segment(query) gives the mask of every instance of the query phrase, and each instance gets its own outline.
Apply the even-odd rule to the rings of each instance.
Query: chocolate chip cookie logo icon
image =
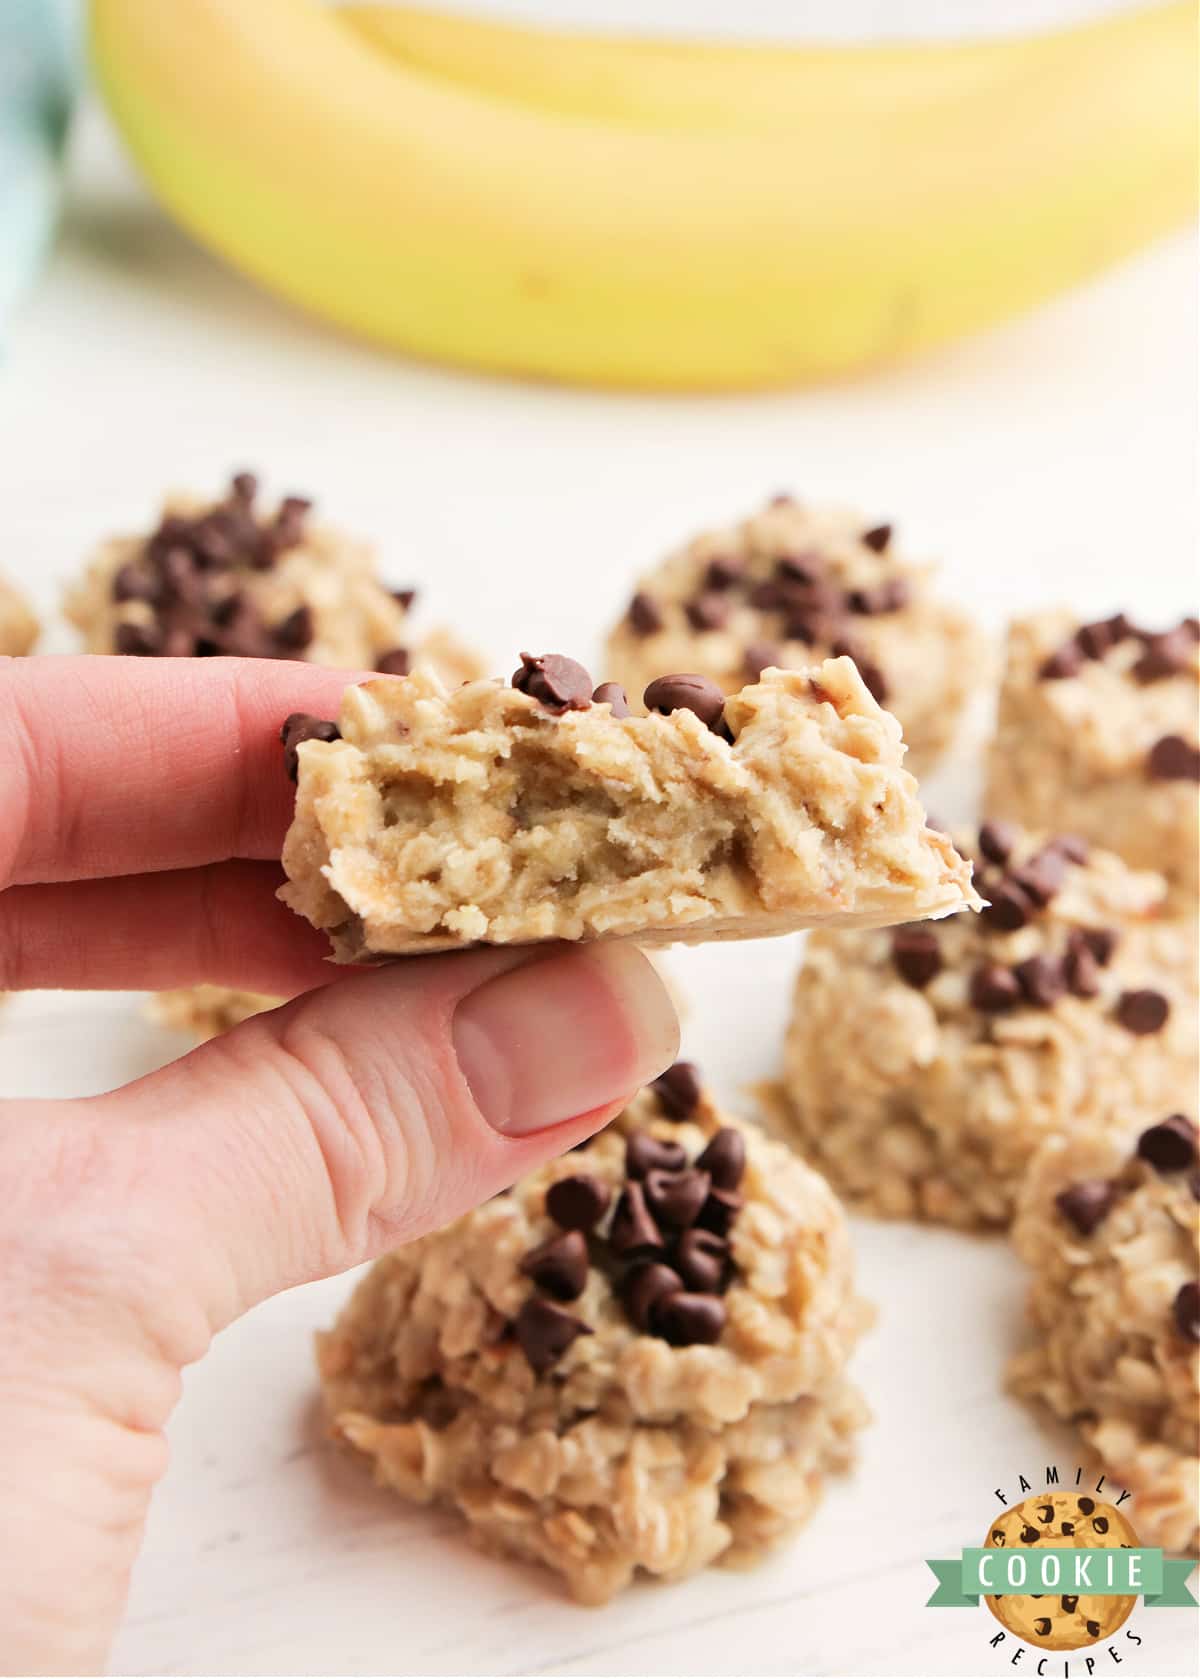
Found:
[[[1160,1549],[1141,1546],[1129,1513],[1121,1508],[1129,1498],[1127,1491],[1100,1497],[1103,1482],[1091,1493],[1081,1489],[1082,1471],[1076,1470],[1074,1489],[1061,1490],[1057,1468],[1047,1470],[1047,1489],[1036,1496],[1023,1477],[1020,1489],[1028,1494],[991,1521],[979,1546],[964,1547],[958,1559],[927,1562],[939,1583],[927,1606],[937,1608],[976,1606],[981,1597],[1003,1630],[988,1639],[994,1649],[1012,1637],[1036,1652],[1070,1652],[1111,1640],[1123,1630],[1141,1596],[1147,1608],[1195,1606],[1186,1581],[1196,1563],[1191,1558],[1167,1559]],[[1141,1636],[1127,1627],[1121,1637],[1136,1646]],[[1040,1659],[1033,1671],[1040,1675],[1050,1672],[1047,1662]]]

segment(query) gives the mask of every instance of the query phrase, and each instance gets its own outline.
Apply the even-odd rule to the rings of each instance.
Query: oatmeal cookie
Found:
[[[456,1507],[483,1549],[547,1564],[584,1603],[602,1603],[631,1582],[638,1570],[673,1581],[715,1562],[745,1564],[809,1519],[827,1474],[847,1467],[866,1413],[845,1367],[869,1314],[854,1293],[847,1221],[825,1183],[781,1146],[716,1110],[689,1063],[678,1063],[585,1147],[539,1169],[471,1214],[379,1261],[354,1293],[335,1329],[319,1338],[319,1367],[332,1433],[371,1461],[377,1479],[410,1500]]]
[[[1196,1082],[1195,940],[1188,926],[1161,917],[1166,884],[1069,835],[1053,839],[1026,834],[1007,823],[989,822],[959,844],[979,862],[977,885],[990,906],[980,914],[886,932],[815,933],[807,944],[786,1042],[782,1114],[792,1137],[839,1190],[866,1211],[961,1225],[1003,1225],[1011,1217],[1015,1192],[1032,1154],[1049,1134],[1086,1132],[1189,1099]]]
[[[1043,1402],[1058,1416],[1074,1421],[1111,1480],[1132,1492],[1129,1513],[1142,1541],[1172,1551],[1196,1551],[1200,1541],[1200,1176],[1196,1127],[1190,1116],[1171,1112],[1139,1132],[1057,1138],[1038,1155],[1022,1193],[1013,1229],[1014,1245],[1033,1273],[1028,1308],[1034,1341],[1011,1365],[1010,1382],[1017,1393]]]
[[[1200,620],[1189,618],[1162,634],[1138,629],[1123,615],[1082,625],[1067,611],[1055,609],[1011,625],[995,735],[988,758],[988,807],[1035,827],[1058,823],[1114,850],[1135,866],[1156,869],[1167,877],[1179,906],[1194,910],[1200,843],[1198,825],[1200,767],[1197,722],[1200,699]]]
[[[636,695],[662,670],[684,669],[711,677],[727,693],[734,693],[768,666],[804,669],[830,655],[852,655],[871,694],[900,719],[913,773],[926,774],[951,739],[968,698],[985,679],[987,663],[982,638],[964,613],[937,598],[930,588],[931,570],[898,554],[891,525],[873,525],[847,510],[812,507],[784,495],[733,527],[703,532],[640,581],[629,607],[609,638],[606,661],[618,681]]]
[[[728,700],[705,677],[661,677],[645,691],[651,715],[630,716],[623,692],[612,683],[593,690],[589,673],[566,657],[525,655],[511,686],[479,681],[447,694],[436,680],[375,681],[347,690],[338,724],[298,716],[285,724],[285,748],[299,775],[296,815],[284,846],[284,901],[330,935],[340,960],[489,943],[630,936],[648,944],[768,935],[822,922],[875,925],[950,911],[975,902],[968,868],[944,836],[926,827],[914,780],[902,769],[899,728],[871,698],[851,660],[833,660],[808,673],[772,671]]]
[[[1011,1507],[992,1523],[983,1542],[984,1549],[1013,1548],[1098,1550],[1137,1546],[1138,1536],[1129,1522],[1114,1505],[1086,1494],[1047,1491]],[[1037,1650],[1073,1650],[1112,1636],[1136,1606],[1136,1596],[1070,1592],[1063,1594],[1002,1594],[985,1596],[984,1601],[998,1621],[1019,1638]]]
[[[29,653],[37,639],[39,627],[35,618],[22,596],[15,587],[0,577],[0,656],[17,656]]]

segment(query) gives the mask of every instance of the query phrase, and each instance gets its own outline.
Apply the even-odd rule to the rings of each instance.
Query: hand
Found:
[[[122,1090],[88,1100],[0,1102],[0,1502],[0,1668],[8,1672],[87,1671],[101,1666],[122,1610],[152,1488],[167,1466],[164,1426],[180,1392],[180,1373],[228,1322],[271,1293],[351,1266],[437,1227],[593,1132],[675,1057],[675,1015],[652,965],[629,944],[494,950],[411,960],[368,971],[338,970],[324,960],[324,940],[273,898],[292,797],[277,738],[280,720],[295,709],[333,716],[349,676],[298,663],[100,658],[0,660],[0,988],[169,987],[208,979],[294,999]]]

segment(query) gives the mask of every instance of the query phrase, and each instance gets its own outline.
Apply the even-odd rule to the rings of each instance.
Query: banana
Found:
[[[513,83],[501,65],[501,91],[408,59],[312,0],[90,0],[91,49],[100,84],[127,144],[165,204],[200,240],[291,301],[364,337],[437,359],[504,372],[639,388],[714,389],[780,385],[877,364],[948,340],[1028,306],[1136,248],[1194,212],[1195,18],[1191,5],[1171,3],[1119,19],[1065,51],[1063,35],[1026,41],[1017,57],[991,46],[959,48],[960,70],[911,84],[876,62],[873,101],[837,53],[837,90],[828,53],[790,55],[792,93],[768,59],[731,52],[733,96],[718,98],[721,66],[706,59],[704,99],[684,77],[656,106],[646,77],[628,72],[610,108],[562,109]]]

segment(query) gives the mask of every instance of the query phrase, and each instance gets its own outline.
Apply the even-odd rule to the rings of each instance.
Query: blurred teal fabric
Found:
[[[49,249],[57,217],[65,142],[79,74],[78,10],[72,0],[0,0],[0,335],[6,331],[15,304],[32,283]]]

